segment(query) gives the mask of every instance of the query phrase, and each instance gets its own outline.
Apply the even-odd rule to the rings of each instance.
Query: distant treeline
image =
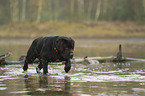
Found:
[[[50,21],[54,22],[61,21],[131,21],[136,22],[141,24],[145,24],[145,0],[0,0],[0,24],[5,24],[13,22],[35,21],[37,22],[46,21]]]

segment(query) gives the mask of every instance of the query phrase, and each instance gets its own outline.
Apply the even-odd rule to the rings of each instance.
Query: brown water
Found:
[[[60,96],[144,96],[145,92],[145,62],[136,62],[114,63],[95,63],[89,64],[85,62],[80,63],[72,64],[72,69],[67,75],[64,71],[64,65],[56,65],[49,64],[49,70],[50,76],[46,76],[41,74],[37,74],[35,70],[37,64],[29,65],[28,73],[22,73],[22,65],[10,65],[0,66],[0,95],[3,96]],[[140,58],[145,59],[145,39],[94,39],[90,40],[76,39],[75,57],[96,56],[109,56],[116,55],[118,49],[118,45],[122,43],[123,50],[123,56],[128,57]],[[0,39],[0,54],[4,54],[8,52],[12,52],[14,54],[6,59],[9,60],[17,60],[21,55],[25,55],[30,45],[32,40],[28,39],[20,39],[16,40],[12,39],[8,40],[9,39]]]

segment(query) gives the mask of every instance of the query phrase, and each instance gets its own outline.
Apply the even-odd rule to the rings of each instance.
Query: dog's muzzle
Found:
[[[73,53],[70,53],[70,58],[74,57],[73,56]]]

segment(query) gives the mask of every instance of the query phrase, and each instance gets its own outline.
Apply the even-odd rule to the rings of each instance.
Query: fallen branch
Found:
[[[10,53],[5,54],[0,56],[0,60],[5,59],[5,58],[10,56],[11,55],[13,54],[9,52]]]
[[[125,57],[127,58],[123,57],[122,58],[121,60],[116,60],[116,58],[115,60],[116,56],[110,56],[108,57],[90,57],[80,58],[76,58],[72,60],[72,62],[79,63],[87,62],[93,64],[99,63],[112,62],[116,63],[117,61],[117,63],[120,62],[125,62],[132,61],[145,62],[145,59],[129,58]]]

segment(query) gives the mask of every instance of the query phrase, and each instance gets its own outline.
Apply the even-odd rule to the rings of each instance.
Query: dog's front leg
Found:
[[[48,64],[47,60],[42,60],[43,73],[43,74],[48,75],[49,75],[48,72]]]
[[[66,60],[64,69],[67,74],[71,68],[71,62],[69,58],[68,60]]]
[[[28,67],[28,63],[27,60],[25,60],[23,68],[24,71],[27,71]]]

